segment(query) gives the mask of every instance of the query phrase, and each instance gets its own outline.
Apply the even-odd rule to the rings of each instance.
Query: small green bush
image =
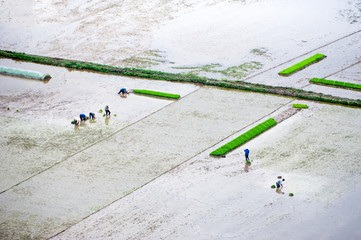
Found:
[[[290,75],[295,72],[301,70],[309,65],[310,65],[319,61],[326,57],[325,55],[321,54],[316,54],[312,56],[290,67],[279,72],[279,75],[283,76],[287,76]]]
[[[361,90],[361,85],[359,84],[350,83],[346,82],[343,82],[331,80],[316,78],[312,78],[310,81],[310,83],[320,84],[323,85],[327,85],[339,87],[344,88],[352,89]]]
[[[289,193],[289,197],[290,195],[291,197],[295,195],[293,193]]]
[[[150,95],[156,96],[169,98],[176,99],[180,98],[180,95],[176,94],[165,93],[161,92],[152,91],[148,90],[144,90],[134,89],[133,92],[136,93]]]
[[[275,185],[271,185],[271,188],[276,188],[276,186]]]
[[[232,150],[238,147],[251,139],[265,131],[276,124],[278,123],[272,118],[271,118],[258,125],[226,144],[217,149],[210,153],[210,155],[217,156],[223,155]]]
[[[309,108],[308,105],[304,104],[293,104],[293,108]]]

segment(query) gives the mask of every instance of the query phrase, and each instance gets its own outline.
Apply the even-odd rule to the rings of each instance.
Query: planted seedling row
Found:
[[[133,89],[133,92],[136,93],[142,94],[155,96],[169,98],[176,99],[180,98],[180,95],[179,94],[175,94],[159,92],[155,91],[147,90]]]
[[[355,90],[361,90],[361,85],[359,84],[357,84],[345,82],[331,80],[316,78],[314,78],[310,80],[310,83],[313,83],[321,85],[325,85],[335,87],[345,88]]]
[[[265,131],[273,126],[278,123],[272,118],[271,118],[258,125],[226,144],[217,149],[210,153],[210,155],[216,156],[220,156],[225,154],[234,149]]]
[[[292,74],[305,68],[310,65],[320,61],[326,57],[324,54],[316,54],[312,56],[290,67],[285,69],[280,72],[279,73],[280,76],[288,76]]]

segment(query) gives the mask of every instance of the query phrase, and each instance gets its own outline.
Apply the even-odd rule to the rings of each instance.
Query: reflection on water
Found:
[[[109,123],[110,116],[107,115],[105,118],[105,124],[108,125]]]

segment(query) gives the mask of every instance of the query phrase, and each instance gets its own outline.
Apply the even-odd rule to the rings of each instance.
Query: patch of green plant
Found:
[[[296,72],[301,70],[310,65],[319,61],[320,61],[326,57],[324,54],[316,54],[312,56],[290,67],[279,72],[279,75],[284,76],[288,76]]]
[[[308,105],[304,104],[293,104],[293,108],[309,108]]]
[[[260,134],[273,126],[277,124],[277,122],[272,118],[271,118],[259,124],[245,133],[236,138],[210,153],[210,155],[217,156],[225,155],[227,153],[240,146],[246,142]]]
[[[159,92],[155,91],[147,90],[133,89],[133,92],[136,93],[149,95],[161,97],[176,99],[180,98],[180,95],[179,94],[175,94]]]
[[[323,85],[325,85],[335,87],[345,88],[355,90],[361,90],[361,85],[359,84],[357,84],[345,82],[330,80],[317,78],[313,78],[308,82]]]
[[[276,188],[276,186],[275,185],[271,185],[271,188]]]
[[[291,197],[295,195],[293,193],[289,193],[289,197],[290,195]]]
[[[256,48],[251,50],[250,52],[255,55],[261,56],[266,55],[268,51],[267,49],[262,47],[263,48]]]
[[[262,68],[263,66],[263,64],[259,62],[255,61],[251,61],[240,65],[238,66],[230,67],[222,71],[218,71],[220,72],[227,76],[229,76],[234,77],[239,79],[247,76],[251,70],[257,70]]]

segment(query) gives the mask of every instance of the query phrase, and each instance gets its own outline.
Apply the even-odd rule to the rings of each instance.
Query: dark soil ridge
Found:
[[[70,69],[86,70],[110,74],[160,80],[195,83],[211,86],[242,90],[249,91],[272,94],[303,99],[336,104],[347,106],[361,107],[361,99],[354,100],[356,99],[343,98],[335,96],[292,88],[250,83],[242,81],[234,81],[220,80],[198,76],[190,74],[179,74],[169,73],[151,70],[132,68],[127,68],[117,67],[89,62],[42,56],[3,50],[0,50],[0,58],[5,58],[42,64],[69,68]]]

